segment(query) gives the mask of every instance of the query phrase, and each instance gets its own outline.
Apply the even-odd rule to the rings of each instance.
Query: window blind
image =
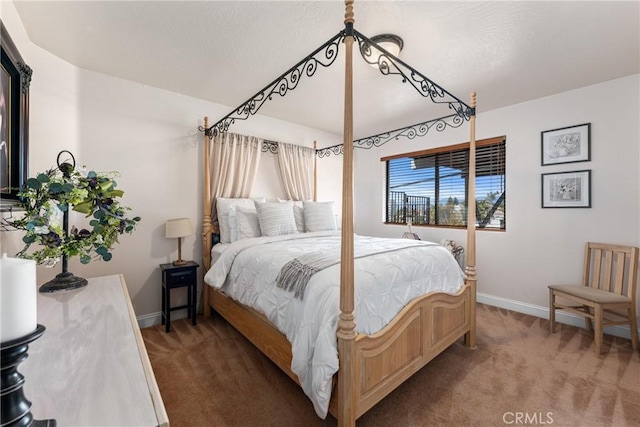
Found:
[[[386,178],[385,219],[387,223],[405,224],[408,220],[417,225],[434,225],[466,227],[467,209],[469,153],[469,143],[454,146],[394,156],[382,159],[386,164],[385,172]],[[505,159],[506,141],[504,137],[477,141],[476,154],[476,224],[479,228],[506,229],[506,198]]]

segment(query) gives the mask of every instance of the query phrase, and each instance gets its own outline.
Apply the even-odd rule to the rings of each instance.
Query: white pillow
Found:
[[[286,200],[278,198],[278,202],[282,203],[291,202],[293,203],[294,218],[296,223],[297,231],[301,233],[305,232],[304,216],[303,209],[303,201],[296,201]]]
[[[277,236],[297,233],[297,229],[293,209],[293,205],[291,202],[279,203],[271,203],[255,202],[255,206],[257,211],[261,232],[263,236]]]
[[[228,221],[230,232],[230,242],[234,242],[238,240],[237,225],[237,221],[236,217],[237,207],[234,205],[230,207],[228,214]]]
[[[310,232],[321,231],[336,230],[337,228],[334,211],[334,202],[312,202],[304,201],[303,206],[305,226],[306,231]]]
[[[236,207],[237,233],[237,240],[240,240],[248,238],[259,237],[261,236],[261,232],[259,224],[258,215],[255,208]]]
[[[229,213],[231,206],[253,208],[253,200],[265,201],[264,197],[255,199],[245,198],[228,198],[220,197],[216,199],[216,206],[218,218],[218,223],[220,231],[220,243],[231,243],[231,230],[229,220]]]

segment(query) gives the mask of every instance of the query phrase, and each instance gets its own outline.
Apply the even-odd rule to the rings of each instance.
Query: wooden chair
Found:
[[[554,333],[555,321],[555,310],[562,309],[585,317],[587,327],[589,331],[593,331],[593,324],[595,321],[595,349],[597,354],[601,354],[604,327],[615,325],[629,325],[633,350],[638,350],[638,327],[636,313],[636,290],[638,278],[638,248],[626,246],[588,242],[585,249],[583,280],[582,285],[549,285],[549,309],[550,331]],[[567,300],[569,305],[557,302],[557,297]]]

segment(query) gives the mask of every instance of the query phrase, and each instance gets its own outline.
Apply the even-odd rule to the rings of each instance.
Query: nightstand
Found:
[[[192,324],[196,326],[196,307],[197,269],[199,265],[193,261],[189,261],[184,265],[173,265],[173,263],[161,264],[162,278],[162,324],[166,324],[166,332],[170,332],[170,313],[175,310],[188,309],[188,315],[192,320]],[[171,307],[170,297],[171,289],[187,286],[187,305]]]

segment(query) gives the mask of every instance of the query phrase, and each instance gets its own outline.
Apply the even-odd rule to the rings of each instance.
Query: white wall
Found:
[[[584,243],[589,240],[640,246],[640,97],[640,74],[623,78],[488,112],[482,111],[482,93],[478,94],[477,139],[506,135],[507,232],[478,231],[477,236],[477,250],[478,292],[499,300],[504,299],[538,307],[547,307],[547,285],[551,283],[568,283],[580,281]],[[356,233],[386,236],[400,236],[405,227],[382,225],[382,189],[383,163],[378,160],[383,156],[468,141],[469,125],[462,128],[428,135],[420,141],[387,144],[376,151],[357,151],[356,203],[357,215]],[[592,170],[592,209],[541,209],[541,173],[585,169]],[[542,167],[540,159],[540,131],[591,122],[591,161]],[[446,237],[465,244],[466,234],[462,230],[413,227],[422,238],[438,241]]]
[[[196,234],[183,241],[183,259],[202,260],[201,238],[202,189],[201,185],[203,136],[197,129],[206,114],[214,121],[226,115],[232,108],[79,69],[31,44],[11,2],[2,2],[2,19],[26,62],[34,70],[31,88],[29,176],[54,166],[58,152],[64,149],[73,152],[78,164],[101,171],[119,171],[118,187],[125,191],[122,203],[132,208],[132,214],[143,218],[133,235],[122,235],[110,262],[97,261],[82,266],[76,258],[69,261],[69,270],[82,277],[124,273],[137,316],[156,315],[161,309],[161,282],[159,264],[177,259],[177,242],[164,238],[164,224],[168,218],[189,217],[196,228]],[[231,131],[274,140],[312,146],[314,140],[322,147],[340,143],[336,135],[257,115],[251,120],[234,125]],[[252,194],[273,200],[284,195],[277,173],[275,155],[264,154]],[[20,232],[1,232],[2,250],[11,255],[21,249]],[[61,271],[59,265],[52,269],[38,267],[38,283],[44,283]],[[339,199],[339,187],[322,187],[319,200]],[[73,225],[83,218],[71,216],[70,220]],[[175,302],[179,305],[186,296],[180,294]]]

